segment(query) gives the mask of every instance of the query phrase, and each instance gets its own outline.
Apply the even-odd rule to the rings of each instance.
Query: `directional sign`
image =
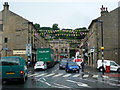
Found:
[[[3,48],[3,50],[8,50],[8,48]]]
[[[31,44],[27,44],[26,47],[26,54],[27,56],[31,56],[32,52],[32,45]]]

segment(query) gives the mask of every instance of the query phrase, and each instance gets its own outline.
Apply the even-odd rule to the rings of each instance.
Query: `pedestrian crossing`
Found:
[[[95,78],[99,78],[101,76],[97,75],[83,74],[79,73],[81,74],[75,74],[61,73],[49,73],[51,74],[46,73],[40,74],[41,73],[37,73],[35,74],[28,74],[28,77],[34,77],[38,78],[39,77],[51,77],[55,78],[60,77],[64,78],[71,77],[75,78],[79,77],[84,78],[91,78],[89,77]]]

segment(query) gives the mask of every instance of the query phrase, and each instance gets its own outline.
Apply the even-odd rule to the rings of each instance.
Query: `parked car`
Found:
[[[28,72],[27,65],[25,59],[21,58],[23,57],[17,56],[8,56],[6,57],[2,57],[0,60],[0,62],[2,66],[0,66],[0,67],[3,67],[2,68],[2,81],[14,80],[18,80],[22,82],[23,84],[27,79]]]
[[[78,72],[78,74],[80,69],[76,62],[67,62],[65,70],[67,71],[65,72],[73,71]]]
[[[46,70],[47,68],[47,64],[43,61],[38,61],[35,63],[34,70],[41,69]]]
[[[61,61],[59,64],[59,69],[65,69],[67,62],[68,61]]]
[[[115,71],[120,72],[120,65],[118,65],[115,61],[111,60],[104,60],[103,64],[104,66],[104,70],[106,70],[106,66],[110,66],[110,71]],[[102,60],[98,60],[97,63],[97,68],[100,72],[103,71],[102,64]]]

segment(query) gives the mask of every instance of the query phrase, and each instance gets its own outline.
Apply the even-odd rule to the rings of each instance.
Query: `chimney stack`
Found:
[[[107,7],[105,7],[107,8],[103,7],[103,4],[101,9],[100,7],[101,11],[101,16],[103,16],[107,14],[108,12]]]
[[[9,10],[9,7],[8,2],[5,2],[4,5],[4,10]]]

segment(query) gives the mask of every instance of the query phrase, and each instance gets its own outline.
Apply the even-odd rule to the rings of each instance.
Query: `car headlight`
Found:
[[[72,67],[69,67],[69,69],[72,69]]]

